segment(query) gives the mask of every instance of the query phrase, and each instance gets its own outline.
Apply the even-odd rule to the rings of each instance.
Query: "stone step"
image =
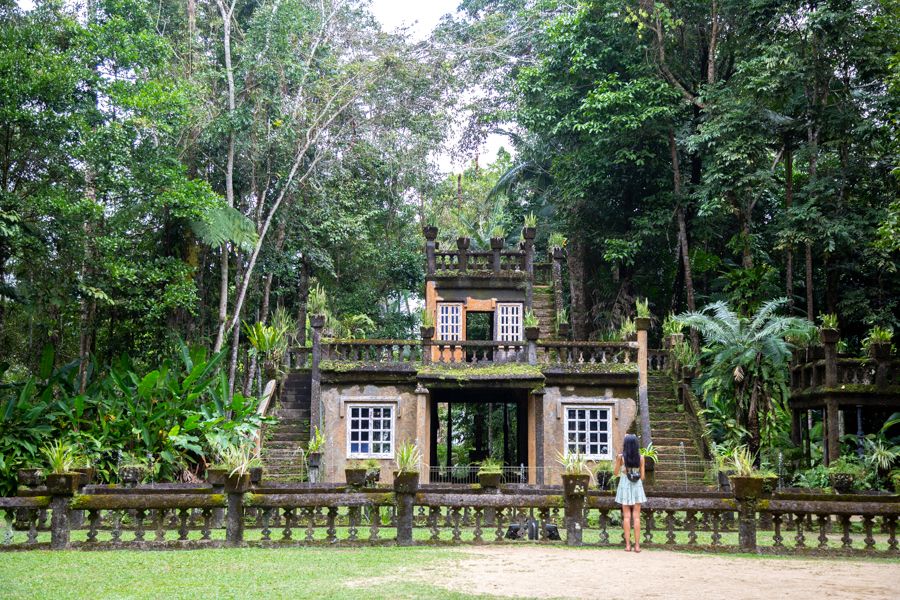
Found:
[[[284,419],[294,419],[301,420],[305,418],[308,419],[309,417],[309,409],[291,409],[279,408],[277,412],[277,417]]]

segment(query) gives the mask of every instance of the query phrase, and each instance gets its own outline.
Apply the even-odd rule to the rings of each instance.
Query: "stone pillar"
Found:
[[[544,409],[543,407],[544,395],[542,388],[540,391],[533,391],[531,394],[533,398],[534,432],[535,457],[533,467],[535,474],[535,478],[537,485],[545,485],[544,468]]]
[[[638,349],[638,353],[637,357],[639,377],[638,385],[639,407],[641,418],[641,428],[642,446],[647,447],[652,441],[649,410],[648,387],[648,332],[650,324],[650,318],[636,318],[636,322]]]
[[[239,492],[228,492],[227,497],[226,520],[226,546],[235,547],[243,544],[244,522],[244,517],[243,502],[244,494]]]
[[[70,539],[70,513],[69,504],[71,499],[71,495],[55,495],[51,497],[50,506],[52,510],[51,519],[51,542],[50,547],[55,550],[64,549],[68,547]]]
[[[413,546],[413,533],[414,503],[418,487],[418,473],[400,473],[395,477],[394,484],[396,509],[397,542],[398,546]]]
[[[802,434],[800,412],[798,409],[791,409],[791,429],[790,434],[792,443],[795,447],[799,447],[802,442]]]
[[[424,483],[430,483],[431,439],[431,429],[430,396],[428,389],[423,386],[420,382],[415,389],[416,397],[416,413],[417,417],[416,426],[417,430],[416,434],[418,446],[422,449],[422,461],[420,481]]]
[[[466,237],[460,237],[457,239],[458,257],[458,269],[461,274],[464,274],[467,270],[468,250],[470,246],[470,238]]]
[[[570,546],[579,546],[583,545],[584,511],[586,494],[590,479],[589,475],[563,475],[564,488],[565,508],[566,544]]]
[[[839,427],[839,407],[837,401],[833,399],[828,399],[824,410],[826,422],[825,425],[827,441],[827,445],[826,464],[830,464],[832,460],[837,460],[840,456]]]
[[[554,310],[557,312],[563,309],[563,292],[562,269],[562,261],[564,257],[562,248],[553,248],[551,252],[552,266],[552,281],[554,296]]]
[[[823,342],[825,366],[825,378],[824,385],[827,387],[836,387],[838,379],[837,366],[837,343],[839,340],[839,332],[835,329],[822,329],[820,332],[820,340]]]
[[[321,426],[321,383],[320,364],[322,357],[321,340],[322,332],[325,322],[325,315],[312,315],[310,318],[310,324],[312,331],[311,387],[310,418],[310,440],[315,432],[315,428]]]
[[[433,226],[425,226],[423,229],[423,234],[426,239],[425,250],[426,248],[426,277],[433,277],[436,270],[436,262],[435,253],[437,245],[436,242],[438,231],[437,227]]]
[[[501,254],[504,244],[504,238],[491,238],[490,241],[491,249],[493,254],[492,261],[493,273],[496,275],[500,273],[501,269]]]
[[[422,349],[422,360],[423,364],[430,364],[432,361],[432,342],[435,332],[435,327],[421,327],[420,329]]]
[[[525,227],[522,231],[524,242],[523,246],[524,254],[524,268],[527,275],[526,286],[526,298],[525,307],[529,310],[533,308],[534,265],[534,240],[536,233],[536,228]]]
[[[739,511],[739,519],[738,528],[740,549],[744,552],[755,553],[757,549],[757,530],[756,513],[758,500],[754,498],[737,499]]]

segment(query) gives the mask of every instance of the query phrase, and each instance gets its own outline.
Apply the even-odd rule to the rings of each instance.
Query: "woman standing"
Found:
[[[620,476],[615,501],[622,505],[626,550],[631,552],[631,531],[633,522],[634,536],[634,552],[640,552],[640,516],[641,504],[647,501],[642,482],[645,474],[644,457],[640,455],[637,437],[633,434],[627,434],[624,439],[622,453],[617,456],[615,461],[614,474]]]

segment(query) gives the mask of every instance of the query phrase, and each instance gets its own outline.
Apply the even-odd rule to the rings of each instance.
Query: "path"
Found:
[[[851,599],[896,600],[900,587],[900,561],[868,562],[862,559],[814,559],[740,557],[681,553],[659,550],[646,550],[638,554],[617,550],[547,548],[533,547],[461,548],[459,561],[455,566],[442,561],[433,567],[416,568],[405,571],[402,577],[408,580],[410,574],[423,578],[425,583],[459,592],[514,598],[583,598],[611,600],[633,598],[644,600],[681,598],[738,600],[768,598],[789,598],[793,600]]]

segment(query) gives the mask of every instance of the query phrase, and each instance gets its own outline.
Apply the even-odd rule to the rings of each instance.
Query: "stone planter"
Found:
[[[734,497],[739,500],[754,499],[764,497],[764,478],[753,476],[733,476],[729,477]]]
[[[229,473],[227,469],[221,468],[209,468],[207,471],[207,482],[214,486],[224,486]]]
[[[417,493],[419,481],[419,473],[414,471],[408,471],[404,472],[394,471],[394,482],[393,484],[395,492],[400,493],[412,494]]]
[[[471,241],[469,237],[459,237],[456,242],[458,250],[468,250],[470,247],[470,243]]]
[[[31,469],[20,469],[17,473],[17,481],[19,485],[30,487],[36,487],[42,485],[45,480],[44,474],[42,469],[33,468]]]
[[[590,476],[585,474],[563,474],[562,476],[564,492],[567,496],[579,494],[585,494],[588,490],[590,480]]]
[[[595,474],[597,485],[600,490],[608,490],[614,474],[610,471],[597,471]]]
[[[421,339],[425,340],[429,340],[433,339],[435,332],[435,327],[420,327],[420,331]]]
[[[540,335],[540,327],[525,327],[524,330],[526,340],[532,342],[538,340]]]
[[[226,477],[224,486],[226,493],[246,493],[250,488],[251,481],[249,473],[240,474],[234,473],[236,474],[231,474]]]
[[[438,228],[432,225],[428,225],[423,227],[422,231],[425,238],[432,241],[436,239],[438,232]]]
[[[314,452],[306,455],[307,465],[310,469],[319,469],[321,465],[322,457],[323,456],[321,452]]]
[[[558,326],[558,333],[561,338],[568,338],[571,329],[569,323],[559,323]]]
[[[531,240],[535,239],[536,235],[536,227],[523,227],[522,232],[522,236],[527,240]]]
[[[502,480],[502,473],[492,472],[487,473],[478,473],[479,483],[483,489],[498,489]]]
[[[364,468],[345,468],[345,479],[348,486],[357,488],[365,486],[366,480],[366,476],[367,470]]]
[[[726,491],[727,492],[731,491],[731,485],[730,478],[733,472],[729,470],[721,470],[717,472],[718,484],[722,491]]]
[[[79,468],[73,469],[73,472],[79,473],[81,475],[79,483],[79,487],[83,487],[90,484],[94,483],[96,474],[96,469],[92,467],[88,467],[84,468]]]
[[[828,328],[821,328],[819,331],[819,335],[820,341],[824,344],[835,344],[839,341],[840,337],[840,333],[838,329]]]
[[[492,237],[490,240],[490,245],[492,250],[502,250],[505,244],[505,238],[496,238]]]
[[[558,260],[562,260],[564,257],[564,250],[561,248],[555,247],[551,249],[551,257],[554,259]]]
[[[118,473],[121,483],[126,487],[134,487],[140,484],[144,477],[146,470],[144,466],[126,466],[124,467],[120,467]]]
[[[778,481],[778,477],[770,475],[762,478],[763,480],[763,494],[768,496],[774,493],[777,487]]]
[[[642,331],[646,331],[650,329],[651,319],[646,317],[636,317],[635,320],[635,325],[637,330]]]
[[[381,469],[380,468],[376,469],[366,469],[365,484],[368,487],[375,487],[380,480]]]
[[[684,334],[680,333],[675,333],[670,335],[667,341],[668,348],[674,348],[684,340]]]
[[[869,346],[868,351],[870,357],[877,360],[885,360],[890,357],[891,347],[891,343],[874,343]]]
[[[310,322],[310,326],[314,328],[320,328],[324,327],[326,319],[325,315],[315,314],[309,317]]]
[[[251,484],[258,484],[261,482],[263,474],[263,467],[253,467],[248,470],[250,476],[250,480]]]
[[[848,473],[830,473],[828,476],[831,487],[839,494],[847,494],[852,493],[855,480],[855,476]]]
[[[78,489],[81,478],[81,474],[72,472],[73,473],[51,473],[46,476],[46,485],[48,493],[57,496],[72,496]]]

